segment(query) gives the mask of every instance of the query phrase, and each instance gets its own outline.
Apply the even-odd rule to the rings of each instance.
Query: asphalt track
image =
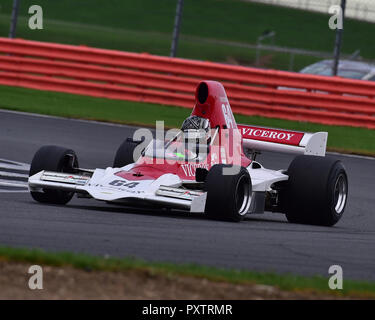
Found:
[[[0,224],[0,245],[41,248],[52,251],[69,251],[122,257],[132,256],[152,261],[165,261],[181,263],[195,263],[219,267],[309,275],[319,274],[328,277],[328,267],[337,264],[342,266],[345,278],[369,280],[375,280],[375,220],[374,203],[375,160],[363,158],[335,155],[345,163],[349,177],[349,202],[342,220],[333,228],[289,224],[283,215],[272,213],[250,216],[242,223],[230,223],[207,220],[202,216],[173,212],[116,207],[88,199],[75,199],[66,206],[41,205],[33,201],[25,189],[4,182],[24,183],[25,165],[18,168],[8,160],[29,164],[36,150],[42,145],[53,144],[69,147],[77,152],[82,168],[111,166],[115,151],[124,138],[131,136],[134,128],[126,126],[103,124],[92,122],[62,119],[8,112],[0,112],[0,160],[0,178]],[[287,168],[292,156],[267,153],[257,159],[267,167],[276,169]]]

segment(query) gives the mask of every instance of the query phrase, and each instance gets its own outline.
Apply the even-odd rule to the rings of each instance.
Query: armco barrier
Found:
[[[198,80],[209,79],[221,81],[226,88],[232,108],[235,113],[330,124],[363,127],[375,129],[375,82],[309,75],[280,71],[260,69],[214,63],[109,50],[14,39],[0,38],[0,84],[117,99],[148,102],[192,108],[194,91]],[[288,87],[292,90],[281,89]]]

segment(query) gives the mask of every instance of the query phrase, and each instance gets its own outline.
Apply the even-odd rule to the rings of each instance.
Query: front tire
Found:
[[[292,162],[289,167],[288,172],[289,177],[284,194],[283,204],[288,222],[296,223],[327,226],[333,226],[340,220],[344,212],[348,195],[348,180],[345,168],[341,161],[329,157],[305,156],[298,156]]]
[[[205,212],[211,219],[238,222],[242,220],[249,209],[251,203],[252,185],[250,176],[246,168],[242,167],[238,167],[238,173],[233,175],[223,175],[223,169],[233,167],[229,165],[217,164],[212,167],[209,171],[206,178],[205,186],[207,193]]]
[[[57,146],[43,146],[35,154],[31,163],[29,174],[31,176],[43,170],[57,172],[74,173],[74,168],[78,168],[78,160],[74,151],[72,150]],[[37,201],[43,203],[58,204],[62,205],[68,203],[72,198],[74,194],[73,192],[51,189],[43,189],[42,192],[37,192],[31,191],[32,198]]]

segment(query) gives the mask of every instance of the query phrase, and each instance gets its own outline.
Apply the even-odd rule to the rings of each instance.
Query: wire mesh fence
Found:
[[[252,2],[257,2],[276,5],[288,7],[296,8],[304,10],[315,11],[329,14],[328,13],[330,6],[335,5],[339,5],[341,2],[341,0],[246,0]],[[375,0],[347,0],[346,11],[346,17],[364,21],[372,22],[375,23]]]
[[[329,28],[329,18],[328,10],[330,5],[338,4],[341,0],[262,0],[216,1],[213,7],[212,0],[185,1],[177,57],[272,69],[298,71],[318,61],[333,58],[336,31]],[[43,1],[43,7],[45,28],[41,30],[31,30],[28,23],[30,18],[29,7],[33,4],[33,0],[21,0],[16,37],[33,40],[74,44],[136,52],[147,52],[151,54],[168,56],[170,52],[174,17],[176,12],[176,1],[165,1],[163,7],[153,0],[142,0],[143,5],[131,6],[131,0],[122,1],[120,7],[114,11],[112,5],[102,9],[93,5],[81,10],[75,10],[78,4],[86,1],[64,0],[65,6],[58,1]],[[371,40],[375,31],[375,23],[363,23],[356,20],[346,21],[341,59],[375,62],[375,46]],[[13,0],[0,0],[0,37],[8,37]],[[347,0],[349,10],[355,10],[357,17],[362,17],[363,10],[367,10],[368,18],[375,5],[375,0]],[[148,12],[144,12],[144,3],[149,3]],[[324,14],[314,14],[312,10],[327,12]],[[264,6],[254,2],[264,2]],[[142,21],[133,17],[143,17]],[[101,20],[96,19],[100,14]],[[114,3],[118,1],[107,0]]]

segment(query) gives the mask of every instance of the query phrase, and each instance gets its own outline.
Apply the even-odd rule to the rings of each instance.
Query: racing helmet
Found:
[[[195,116],[190,116],[184,120],[181,129],[183,133],[185,150],[189,154],[191,158],[199,159],[199,157],[206,155],[209,151],[209,147],[211,139],[211,130],[210,123],[208,119],[197,116],[193,115]]]
[[[210,138],[211,129],[209,120],[205,118],[200,117],[193,115],[195,116],[190,116],[184,120],[181,129],[188,138],[191,139],[203,140],[204,138],[208,142]]]

